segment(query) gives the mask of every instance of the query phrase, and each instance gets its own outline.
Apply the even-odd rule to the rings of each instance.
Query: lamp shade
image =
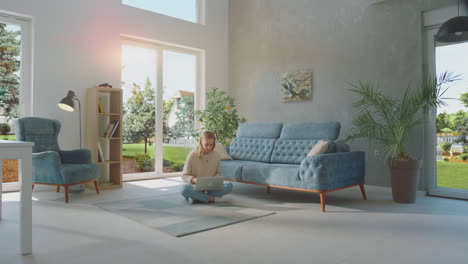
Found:
[[[76,94],[72,91],[68,91],[68,92],[67,96],[62,99],[59,103],[58,106],[62,109],[66,111],[73,112],[75,107],[74,101],[75,95]]]
[[[448,20],[441,25],[437,33],[434,37],[436,41],[441,42],[459,42],[468,40],[468,16],[458,16]]]

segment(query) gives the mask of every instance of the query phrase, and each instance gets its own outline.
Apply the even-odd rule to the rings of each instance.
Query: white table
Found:
[[[0,140],[0,160],[9,159],[18,159],[20,168],[19,172],[20,194],[20,245],[21,255],[32,254],[32,148],[35,144],[31,142],[25,142]],[[0,221],[2,216],[2,199],[1,201],[2,193],[2,164],[0,161]]]

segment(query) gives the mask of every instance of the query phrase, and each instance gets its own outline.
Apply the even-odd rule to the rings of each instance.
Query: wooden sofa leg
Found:
[[[320,196],[321,208],[322,212],[325,212],[325,192],[320,192]]]
[[[65,202],[68,203],[69,201],[69,186],[67,185],[64,186],[65,190]]]
[[[364,186],[364,184],[362,183],[358,186],[360,186],[360,189],[364,200],[367,200],[365,191]]]
[[[94,183],[97,194],[100,194],[100,190],[99,189],[97,180],[95,180]]]
[[[57,185],[56,190],[56,192],[60,192],[60,187],[61,186]]]
[[[270,194],[270,189],[271,191],[270,186],[267,186],[266,189],[266,193],[269,194]]]

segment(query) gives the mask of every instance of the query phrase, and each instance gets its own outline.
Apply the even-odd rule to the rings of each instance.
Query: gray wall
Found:
[[[268,121],[291,122],[336,120],[342,123],[341,139],[350,127],[353,114],[352,104],[358,98],[346,90],[350,88],[347,83],[363,80],[373,80],[378,82],[387,95],[399,96],[410,81],[416,82],[422,78],[422,60],[423,52],[421,11],[453,4],[454,1],[403,1],[395,0],[383,1],[361,0],[230,0],[229,8],[229,93],[237,99],[239,112],[250,121]],[[282,73],[298,70],[306,68],[313,68],[313,99],[309,101],[290,103],[283,103],[281,99],[281,86],[280,77]],[[352,150],[366,151],[367,165],[367,184],[382,186],[390,186],[390,178],[382,157],[375,155],[375,146],[370,146],[365,139],[351,143]],[[417,129],[411,138],[409,152],[415,157],[422,158],[423,131],[422,127]]]

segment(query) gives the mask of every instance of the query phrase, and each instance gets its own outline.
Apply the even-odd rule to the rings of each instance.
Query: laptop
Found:
[[[205,191],[218,190],[222,190],[224,186],[224,178],[221,176],[213,176],[211,177],[197,177],[197,181],[194,188],[197,191]]]

